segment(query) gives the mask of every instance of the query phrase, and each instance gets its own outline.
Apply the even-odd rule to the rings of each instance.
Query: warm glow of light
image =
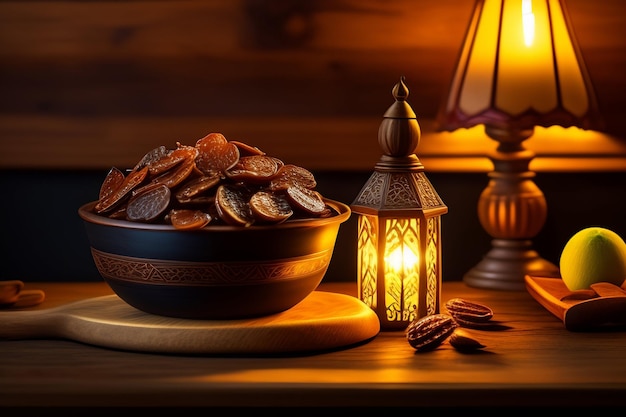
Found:
[[[522,12],[524,40],[526,46],[529,47],[533,44],[535,33],[535,19],[532,8],[532,0],[522,0]]]
[[[422,374],[404,366],[396,366],[390,365],[383,368],[369,367],[365,369],[355,369],[350,362],[335,365],[332,369],[323,366],[318,368],[308,367],[290,367],[278,366],[274,368],[270,367],[263,367],[259,369],[244,369],[237,371],[212,372],[195,376],[186,376],[179,379],[185,382],[192,381],[199,381],[205,383],[229,383],[234,382],[239,383],[243,381],[253,383],[303,383],[307,384],[320,383],[326,384],[333,383],[340,383],[357,384],[365,382],[372,383],[388,382],[390,380],[419,380],[423,378]],[[381,361],[393,361],[397,359],[397,350],[389,350],[379,349],[370,353],[372,360]],[[335,372],[340,365],[344,365],[339,372]]]
[[[547,2],[534,1],[531,7],[527,0],[506,0],[502,8],[501,38],[499,46],[497,65],[497,79],[495,90],[494,105],[509,114],[514,115],[520,114],[531,109],[540,113],[546,113],[558,106],[558,98],[557,81],[555,73],[552,38],[550,34],[550,21]],[[491,65],[496,65],[495,59]],[[533,41],[529,44],[530,37]]]
[[[417,264],[419,260],[418,255],[413,252],[410,248],[405,245],[401,245],[386,257],[385,261],[392,270],[397,274],[401,274],[405,270],[412,270]]]
[[[418,254],[420,250],[419,232],[421,225],[419,218],[386,218],[384,230],[384,245],[379,249],[383,251],[382,258],[382,266],[384,294],[383,300],[385,320],[391,323],[408,323],[416,317],[420,303],[419,298],[420,294],[419,289],[421,276],[420,259]]]
[[[542,172],[624,172],[626,168],[626,144],[623,139],[602,132],[572,127],[564,128],[560,126],[543,127],[537,126],[532,137],[524,142],[526,148],[537,154],[531,165],[532,170]],[[451,132],[436,132],[425,130],[420,143],[420,149],[426,156],[420,156],[420,160],[433,172],[490,172],[493,168],[493,163],[485,156],[485,150],[495,148],[494,141],[485,135],[483,124],[467,128],[461,128]]]
[[[567,124],[578,123],[575,118],[584,118],[591,105],[583,71],[567,26],[566,18],[559,0],[486,0],[480,2],[472,18],[447,105],[448,112],[462,118],[453,124],[470,124],[492,118],[497,123],[502,123],[501,119],[527,118],[524,123],[545,126],[561,122],[557,115],[563,112]],[[489,114],[488,109],[502,115],[496,116]],[[566,120],[573,117],[575,121]]]
[[[358,286],[359,297],[365,304],[374,309],[378,307],[378,299],[377,285],[378,255],[377,248],[378,236],[376,232],[378,225],[378,219],[374,216],[367,216],[363,215],[358,217],[358,256],[357,260]]]

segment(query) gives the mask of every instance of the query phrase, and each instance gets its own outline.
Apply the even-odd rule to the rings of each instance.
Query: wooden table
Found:
[[[485,350],[471,354],[460,353],[446,343],[432,352],[418,353],[409,345],[402,331],[386,331],[361,344],[328,352],[280,356],[216,356],[165,355],[120,351],[87,345],[67,340],[0,340],[0,405],[18,413],[36,405],[38,416],[50,407],[248,407],[254,406],[277,407],[408,407],[443,408],[461,406],[496,407],[543,407],[626,406],[626,331],[612,331],[577,333],[566,330],[562,323],[541,306],[526,292],[504,292],[471,288],[460,282],[444,283],[442,298],[462,297],[489,305],[494,311],[494,318],[505,327],[500,330],[472,330],[473,334],[486,346]],[[46,291],[46,302],[32,309],[48,308],[72,301],[113,293],[104,283],[27,283],[26,288],[38,288]],[[329,283],[320,285],[319,290],[355,295],[357,285],[350,283]]]

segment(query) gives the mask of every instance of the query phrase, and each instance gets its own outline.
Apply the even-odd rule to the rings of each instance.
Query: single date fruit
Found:
[[[486,347],[476,339],[466,332],[458,328],[456,328],[452,333],[449,338],[449,343],[457,350],[461,352],[472,352]]]
[[[443,314],[433,314],[415,320],[409,324],[406,330],[406,337],[410,345],[419,352],[429,351],[434,349],[443,343],[452,333],[458,325],[451,315]]]
[[[472,323],[483,323],[489,321],[493,316],[493,311],[488,306],[461,298],[454,298],[447,301],[445,306],[449,314],[453,316],[459,323],[471,322]]]

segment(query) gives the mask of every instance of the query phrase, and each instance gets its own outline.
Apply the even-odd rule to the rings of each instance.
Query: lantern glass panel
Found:
[[[357,262],[358,292],[361,300],[367,305],[376,311],[377,307],[377,293],[378,247],[378,218],[374,216],[362,215],[358,217],[358,258]]]
[[[427,286],[426,297],[426,310],[425,314],[429,315],[438,313],[439,309],[440,293],[441,287],[440,255],[439,236],[440,238],[440,216],[428,218],[426,221],[426,241],[424,258],[427,278],[426,279]]]
[[[418,218],[390,218],[385,220],[385,227],[386,237],[384,253],[385,304],[388,321],[412,321],[416,316],[416,312],[419,301],[420,261],[420,242],[419,233],[420,223]]]

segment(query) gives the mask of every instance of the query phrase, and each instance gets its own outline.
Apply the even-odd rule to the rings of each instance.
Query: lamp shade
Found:
[[[438,122],[440,130],[450,130],[482,124],[497,128],[520,130],[557,125],[565,127],[575,126],[586,129],[594,128],[599,122],[593,89],[580,53],[562,0],[477,0],[446,102],[440,113]]]

